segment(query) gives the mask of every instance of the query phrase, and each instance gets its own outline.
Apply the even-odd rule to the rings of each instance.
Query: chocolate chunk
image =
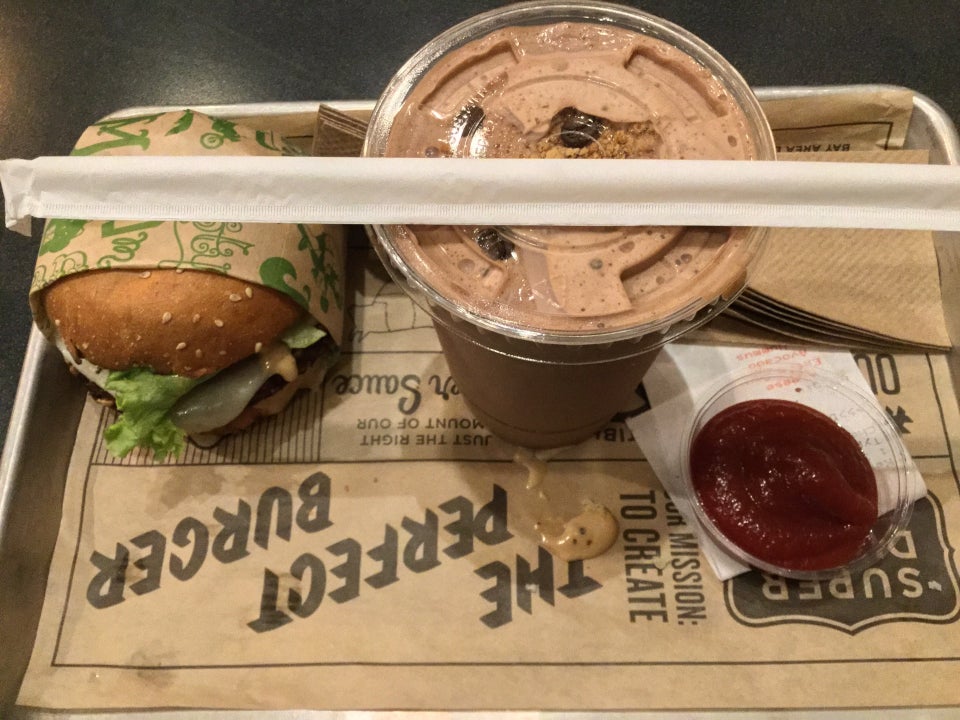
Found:
[[[482,108],[477,105],[467,105],[459,110],[453,124],[455,130],[455,134],[460,138],[473,136],[484,120],[485,114]]]
[[[606,121],[602,118],[582,112],[571,106],[560,111],[555,119],[560,125],[560,141],[564,146],[572,148],[582,148],[598,139],[606,127]]]
[[[505,260],[511,257],[514,249],[514,243],[504,237],[496,230],[492,228],[484,228],[476,232],[475,236],[475,240],[483,253],[494,260]]]

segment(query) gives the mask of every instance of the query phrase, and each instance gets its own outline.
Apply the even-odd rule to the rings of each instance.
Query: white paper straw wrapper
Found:
[[[70,157],[0,160],[7,227],[24,228],[29,217],[90,219],[401,224],[566,225],[682,225],[879,228],[927,230],[960,230],[960,167],[941,165],[752,161],[653,160],[594,160],[254,157]]]

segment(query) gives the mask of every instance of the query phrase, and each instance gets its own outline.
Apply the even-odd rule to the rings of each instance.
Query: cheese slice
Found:
[[[199,434],[227,425],[244,410],[258,390],[271,376],[278,374],[288,382],[295,380],[298,374],[296,362],[287,346],[282,343],[274,343],[264,350],[220,372],[185,395],[174,405],[169,414],[171,421],[188,434]]]
[[[289,383],[294,383],[299,374],[296,361],[287,345],[281,342],[276,342],[254,355],[218,373],[183,396],[174,406],[169,414],[173,423],[190,435],[201,434],[228,424],[242,412],[262,385],[273,375],[279,375]],[[55,343],[66,361],[90,382],[104,389],[110,372],[81,358],[77,359],[73,357],[60,337],[56,336]]]

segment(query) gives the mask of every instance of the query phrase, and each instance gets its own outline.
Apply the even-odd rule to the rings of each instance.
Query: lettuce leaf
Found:
[[[103,387],[114,395],[119,413],[118,421],[106,429],[104,435],[108,450],[117,457],[123,457],[137,447],[153,450],[154,458],[161,461],[169,455],[178,456],[185,448],[186,433],[174,424],[168,414],[180,398],[209,378],[193,379],[175,375],[159,375],[146,368],[134,368],[126,371],[111,371]],[[316,326],[314,320],[308,318],[290,328],[279,338],[292,349],[305,348],[322,339],[327,333]]]
[[[300,349],[305,348],[317,342],[327,335],[325,331],[316,326],[316,320],[309,318],[290,327],[281,335],[279,339],[292,349]]]
[[[152,450],[156,460],[162,460],[168,455],[178,455],[185,449],[185,434],[171,422],[167,414],[176,401],[202,381],[175,375],[158,375],[145,368],[136,368],[124,371],[112,371],[103,386],[114,395],[120,415],[117,422],[106,429],[104,435],[109,451],[118,457],[123,457],[138,446]]]

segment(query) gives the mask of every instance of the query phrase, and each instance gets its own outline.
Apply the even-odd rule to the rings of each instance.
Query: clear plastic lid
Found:
[[[520,3],[480,15],[445,32],[425,46],[394,77],[374,110],[364,154],[376,156],[450,157],[771,159],[774,155],[772,135],[755,97],[739,74],[709,46],[677,26],[634,9],[602,3]],[[742,289],[764,231],[757,228],[617,227],[527,227],[375,226],[378,251],[427,305],[501,334],[558,343],[599,343],[657,335],[657,344],[724,308]]]

